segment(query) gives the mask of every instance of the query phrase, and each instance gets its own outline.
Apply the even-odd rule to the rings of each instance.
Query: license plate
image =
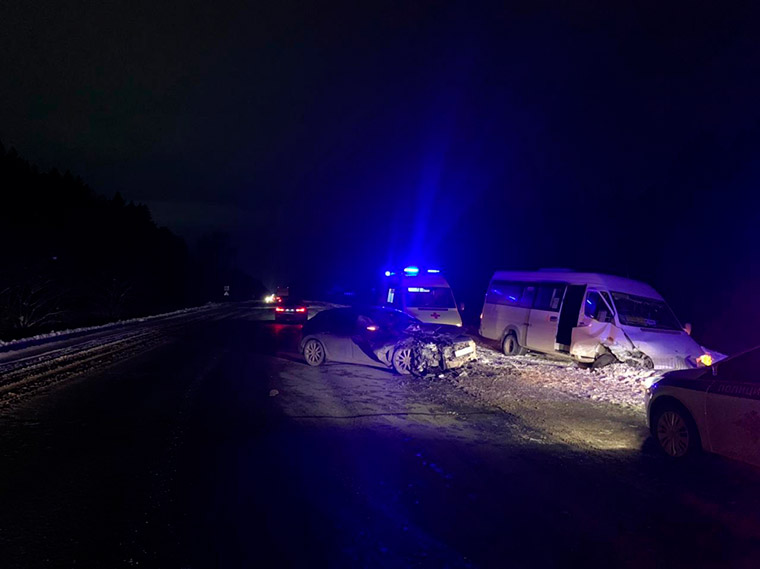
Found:
[[[469,346],[455,351],[454,355],[456,356],[454,357],[460,357],[468,354],[473,352],[474,350],[473,346]]]

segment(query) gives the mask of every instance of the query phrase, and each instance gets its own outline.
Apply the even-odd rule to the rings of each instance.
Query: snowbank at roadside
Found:
[[[209,303],[202,306],[181,309],[174,311],[160,314],[128,319],[100,325],[61,330],[8,341],[4,341],[0,340],[0,348],[8,349],[16,347],[21,347],[53,338],[60,338],[66,336],[71,336],[93,331],[104,330],[108,330],[135,323],[147,322],[152,320],[177,316],[193,312],[197,312],[210,309],[219,306],[215,303]]]
[[[561,399],[569,397],[602,401],[633,407],[640,407],[644,401],[645,381],[661,373],[652,370],[635,368],[622,364],[614,364],[598,370],[582,369],[573,362],[550,359],[537,354],[509,357],[489,348],[478,346],[478,360],[465,368],[454,372],[451,376],[456,386],[486,402],[497,406],[517,400],[552,397]]]

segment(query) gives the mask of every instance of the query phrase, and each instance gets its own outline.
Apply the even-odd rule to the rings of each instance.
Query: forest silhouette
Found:
[[[118,192],[110,199],[96,193],[80,177],[54,169],[43,172],[23,158],[12,148],[8,150],[0,142],[0,268],[0,341],[51,331],[104,323],[217,301],[257,299],[264,291],[261,283],[236,267],[235,252],[226,235],[219,233],[205,235],[191,250],[182,238],[155,223],[147,206],[125,201]],[[230,296],[224,296],[224,286],[229,286]]]

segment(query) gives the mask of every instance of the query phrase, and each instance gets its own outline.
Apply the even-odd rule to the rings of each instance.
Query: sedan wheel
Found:
[[[303,353],[306,363],[312,366],[318,366],[325,362],[325,352],[323,344],[315,339],[311,339],[306,342]]]
[[[394,352],[392,360],[394,370],[401,375],[407,375],[412,373],[412,362],[413,358],[412,349],[409,347],[400,347]]]
[[[668,407],[657,414],[655,425],[655,435],[660,449],[667,455],[673,458],[685,458],[695,451],[698,436],[687,414],[683,410],[672,407]]]

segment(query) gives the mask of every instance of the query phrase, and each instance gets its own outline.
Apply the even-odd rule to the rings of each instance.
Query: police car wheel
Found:
[[[412,371],[412,362],[413,356],[411,347],[403,346],[397,349],[396,349],[392,357],[392,362],[394,370],[401,375],[409,375]]]
[[[520,346],[515,333],[510,331],[505,337],[502,344],[502,349],[504,354],[508,356],[514,356],[523,354],[524,352],[523,348]]]
[[[303,355],[306,363],[312,366],[318,366],[325,362],[325,350],[323,344],[319,341],[315,339],[309,339],[304,346]]]
[[[653,434],[660,450],[670,458],[683,460],[696,454],[700,448],[699,437],[696,426],[688,411],[677,405],[667,404],[656,411],[653,423]]]

